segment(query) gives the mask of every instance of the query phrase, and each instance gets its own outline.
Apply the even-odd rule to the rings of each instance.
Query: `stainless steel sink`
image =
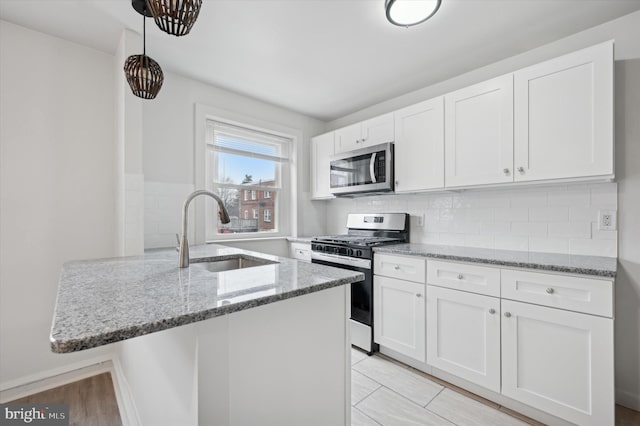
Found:
[[[225,257],[224,259],[208,258],[191,259],[190,266],[204,269],[210,272],[221,272],[233,270],[242,269],[280,263],[267,259],[247,256],[245,255],[234,255],[229,257]]]

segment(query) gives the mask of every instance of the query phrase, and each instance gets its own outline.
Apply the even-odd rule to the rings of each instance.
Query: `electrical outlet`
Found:
[[[424,213],[422,214],[418,214],[417,217],[417,225],[421,227],[424,227],[424,223],[425,217]]]
[[[600,230],[615,231],[617,228],[617,224],[616,211],[603,210],[599,210],[598,215],[598,229]]]

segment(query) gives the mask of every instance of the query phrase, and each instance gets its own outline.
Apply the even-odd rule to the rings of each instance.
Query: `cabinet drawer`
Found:
[[[374,273],[378,275],[421,283],[425,283],[425,259],[420,257],[390,255],[375,253],[374,258]]]
[[[291,251],[290,256],[294,259],[311,262],[311,249],[310,244],[298,243],[291,243]]]
[[[484,267],[473,265],[429,260],[427,263],[427,282],[429,284],[486,295],[500,297],[500,270],[495,268]]]
[[[501,289],[503,298],[516,300],[530,303],[609,317],[613,317],[613,282],[609,280],[604,280],[512,270],[502,269],[501,274]]]

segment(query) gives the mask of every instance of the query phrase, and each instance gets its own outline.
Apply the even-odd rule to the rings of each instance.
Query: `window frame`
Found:
[[[207,177],[207,124],[209,120],[268,134],[288,140],[288,165],[281,175],[282,188],[279,192],[277,205],[278,209],[278,215],[271,214],[272,221],[276,220],[277,231],[254,232],[230,234],[217,234],[211,239],[207,239],[207,224],[216,212],[207,212],[205,205],[205,197],[198,197],[194,202],[194,215],[192,240],[194,244],[203,244],[207,242],[242,240],[278,239],[297,234],[298,210],[297,206],[298,194],[297,164],[299,160],[299,144],[303,139],[303,134],[300,129],[292,128],[275,123],[263,121],[254,117],[202,104],[195,103],[195,120],[196,124],[194,133],[195,157],[195,188],[210,188]],[[213,201],[206,198],[208,202],[213,206]]]

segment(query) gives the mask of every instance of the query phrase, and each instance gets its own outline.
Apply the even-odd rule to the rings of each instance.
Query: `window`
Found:
[[[288,232],[289,221],[284,215],[288,213],[290,195],[289,182],[289,158],[292,139],[253,129],[207,119],[206,146],[206,176],[208,188],[217,193],[222,199],[231,219],[230,223],[224,225],[218,220],[212,227],[210,219],[205,222],[206,236],[207,240],[223,239],[225,234],[244,234],[251,233],[257,236],[269,236]],[[217,208],[213,202],[206,200],[206,218],[214,217]],[[263,220],[259,220],[262,212]]]

